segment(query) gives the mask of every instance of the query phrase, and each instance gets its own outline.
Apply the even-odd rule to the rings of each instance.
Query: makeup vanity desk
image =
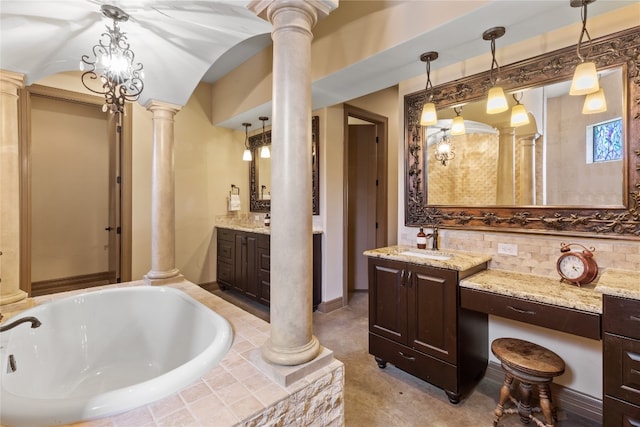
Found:
[[[604,426],[640,425],[640,272],[614,269],[605,269],[595,283],[582,287],[561,283],[557,279],[499,270],[486,270],[466,278],[460,282],[460,308],[471,311],[503,317],[592,339],[603,341],[603,418]]]

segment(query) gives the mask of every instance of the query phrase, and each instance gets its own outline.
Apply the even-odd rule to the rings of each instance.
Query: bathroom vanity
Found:
[[[404,246],[394,246],[363,252],[368,257],[369,285],[369,352],[374,355],[379,367],[384,368],[389,363],[445,390],[450,402],[455,403],[482,378],[488,361],[486,315],[476,312],[461,309],[459,303],[459,280],[486,269],[490,256],[450,251],[444,252],[412,249]]]
[[[265,305],[270,305],[270,230],[266,227],[249,227],[229,225],[225,227],[217,226],[217,282],[221,289],[225,290],[230,289]],[[315,311],[321,302],[321,233],[313,233],[313,310]]]

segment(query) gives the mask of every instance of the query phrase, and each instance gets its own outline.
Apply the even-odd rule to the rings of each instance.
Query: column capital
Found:
[[[329,15],[330,12],[337,8],[339,4],[339,0],[308,0],[303,2],[298,0],[252,0],[247,7],[251,11],[258,16],[263,19],[271,22],[271,16],[274,10],[284,7],[297,8],[312,13],[314,21],[313,20],[312,26],[316,24],[317,19],[321,19]]]
[[[24,74],[9,71],[0,69],[0,92],[4,94],[13,95],[17,95],[17,90],[25,87],[25,78]]]
[[[170,112],[173,114],[175,114],[181,110],[182,106],[162,101],[154,100],[152,99],[144,105],[146,109],[153,112],[166,111]]]

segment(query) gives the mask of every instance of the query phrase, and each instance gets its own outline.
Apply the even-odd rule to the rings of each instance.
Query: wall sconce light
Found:
[[[446,133],[447,129],[443,129],[443,135],[441,139],[437,144],[435,148],[435,157],[443,166],[447,166],[448,162],[454,158],[455,158],[455,154],[453,145],[449,137]]]
[[[462,107],[454,107],[454,110],[457,116],[453,118],[450,132],[453,136],[457,135],[461,135],[466,133],[466,131],[463,117],[461,115]]]
[[[605,99],[604,89],[600,88],[596,92],[586,95],[585,100],[583,107],[582,114],[593,114],[607,111],[606,97]]]
[[[425,95],[421,117],[420,124],[422,126],[429,126],[437,123],[437,115],[435,105],[432,101],[433,97],[433,86],[430,77],[430,63],[438,58],[438,53],[434,51],[430,51],[422,54],[420,57],[421,61],[426,63],[426,68],[427,80],[425,90]]]
[[[520,103],[523,95],[521,91],[519,98],[516,93],[512,94],[513,98],[517,103],[512,108],[511,115],[511,119],[510,123],[511,127],[517,127],[529,124],[529,116],[525,107],[525,106]]]
[[[509,108],[503,90],[497,83],[500,79],[500,69],[495,56],[495,39],[502,37],[505,33],[505,27],[494,27],[487,30],[483,33],[483,40],[491,40],[491,48],[492,60],[490,72],[490,77],[491,87],[488,93],[486,112],[488,114],[495,114],[503,112]]]
[[[586,95],[598,91],[599,87],[598,78],[595,63],[590,61],[585,63],[587,56],[582,54],[581,50],[583,46],[583,39],[586,35],[586,40],[590,54],[591,47],[591,38],[586,28],[587,20],[587,5],[596,0],[570,0],[571,7],[581,7],[581,13],[582,27],[577,47],[577,55],[581,62],[575,69],[570,90],[570,95]]]
[[[129,43],[124,33],[120,31],[118,23],[127,21],[130,17],[127,13],[115,6],[105,4],[100,7],[103,15],[113,21],[113,27],[106,26],[106,32],[102,33],[101,38],[97,44],[93,46],[92,51],[94,58],[90,59],[88,55],[82,55],[80,63],[80,70],[84,72],[81,77],[82,84],[90,91],[105,97],[105,103],[102,109],[104,113],[109,110],[113,113],[123,113],[126,101],[133,102],[139,98],[144,88],[143,80],[144,76],[143,67],[140,62],[134,65],[135,54],[129,47]],[[94,89],[95,85],[89,82],[97,79],[99,75],[102,85],[100,90]],[[85,65],[91,67],[85,72]]]
[[[263,127],[262,136],[262,144],[260,152],[260,157],[263,158],[270,158],[271,156],[269,147],[266,142],[265,122],[269,118],[265,116],[260,116],[259,118],[262,122],[262,129]]]
[[[243,161],[252,161],[252,154],[248,144],[248,128],[252,125],[249,123],[242,123],[242,124],[245,128],[245,140],[244,144],[245,148],[243,154],[243,158],[242,156]]]

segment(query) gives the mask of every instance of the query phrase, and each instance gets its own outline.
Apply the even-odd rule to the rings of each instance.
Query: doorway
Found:
[[[125,223],[131,223],[130,132],[123,132],[124,127],[117,116],[102,112],[103,98],[32,84],[21,96],[21,147],[22,179],[27,184],[21,186],[22,213],[21,220],[21,288],[33,296],[84,288],[130,280],[131,271],[130,252],[131,230]]]
[[[345,105],[345,169],[346,241],[346,274],[345,305],[349,293],[368,290],[368,279],[367,258],[362,254],[365,250],[386,246],[387,242],[387,118],[353,106]]]

